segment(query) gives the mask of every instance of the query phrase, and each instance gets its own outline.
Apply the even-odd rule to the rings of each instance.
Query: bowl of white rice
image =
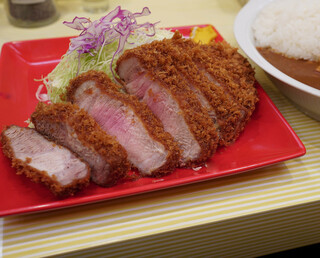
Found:
[[[250,59],[266,72],[273,82],[286,97],[300,110],[311,117],[320,121],[320,88],[307,83],[303,82],[296,77],[277,68],[261,54],[260,48],[270,49],[288,58],[296,60],[301,60],[307,63],[313,63],[318,64],[320,61],[320,0],[250,0],[240,11],[235,19],[234,28],[235,37],[240,47]],[[320,66],[311,72],[317,77],[313,78],[316,84],[320,86]],[[300,69],[293,70],[293,72],[301,73]]]

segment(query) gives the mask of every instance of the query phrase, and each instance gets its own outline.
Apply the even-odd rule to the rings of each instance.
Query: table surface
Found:
[[[319,129],[320,123],[306,116],[295,108],[275,87],[259,68],[255,66],[257,79],[305,145],[307,152],[305,156],[246,173],[170,189],[88,205],[35,214],[12,216],[0,219],[0,253],[7,257],[43,256],[63,253],[79,249],[110,244],[136,238],[217,222],[228,219],[239,218],[252,214],[277,210],[286,207],[292,207],[302,204],[312,204],[320,201],[320,144]],[[236,0],[207,0],[193,1],[189,0],[133,1],[125,0],[121,1],[114,0],[110,2],[110,10],[119,5],[128,10],[139,11],[145,6],[149,7],[152,13],[146,20],[161,22],[161,26],[166,27],[199,24],[212,24],[232,46],[237,46],[233,33],[233,22],[242,5]],[[0,1],[0,47],[4,43],[10,41],[75,35],[73,31],[62,24],[64,20],[72,20],[74,16],[85,16],[95,20],[102,15],[82,12],[80,1],[72,0],[58,0],[57,4],[61,15],[58,21],[46,27],[31,29],[16,28],[9,24],[6,18],[3,5]],[[121,247],[122,254],[126,254],[126,247]],[[142,248],[148,248],[147,243],[141,243]],[[249,222],[243,221],[242,226]]]

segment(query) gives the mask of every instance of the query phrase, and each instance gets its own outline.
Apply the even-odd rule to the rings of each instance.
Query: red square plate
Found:
[[[190,169],[178,169],[170,175],[159,179],[143,178],[133,181],[128,180],[110,188],[102,188],[92,183],[88,188],[67,199],[58,199],[54,196],[43,186],[32,182],[23,176],[17,176],[9,161],[0,150],[0,216],[42,211],[72,206],[116,198],[206,180],[250,170],[258,168],[304,155],[306,151],[303,144],[264,91],[261,86],[256,83],[260,99],[252,118],[239,138],[232,146],[218,149],[217,153],[207,162],[207,166],[197,171]],[[29,118],[37,103],[35,93],[40,83],[34,80],[47,75],[57,64],[68,48],[70,37],[58,38],[15,42],[10,42],[3,45],[0,60],[0,126],[1,130],[5,125],[16,124],[22,126],[27,125],[23,122]],[[187,37],[193,26],[175,28]],[[222,36],[218,35],[217,40],[222,40]]]

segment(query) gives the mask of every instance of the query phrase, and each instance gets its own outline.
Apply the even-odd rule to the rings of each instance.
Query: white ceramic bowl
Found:
[[[313,118],[320,121],[320,90],[314,88],[298,81],[288,76],[273,66],[260,55],[255,46],[252,28],[252,24],[259,13],[268,3],[278,0],[250,0],[240,11],[235,19],[234,30],[235,37],[240,47],[251,60],[264,70],[278,88],[288,99],[292,101],[295,106],[303,112]]]

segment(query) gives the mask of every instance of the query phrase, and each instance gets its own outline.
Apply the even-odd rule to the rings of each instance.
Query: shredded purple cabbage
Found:
[[[136,18],[149,15],[151,13],[148,7],[144,7],[141,13],[133,13],[118,6],[105,16],[95,21],[91,22],[90,19],[83,17],[75,17],[72,22],[62,22],[67,26],[74,29],[82,31],[79,36],[70,40],[70,45],[67,54],[68,54],[76,50],[79,54],[79,59],[81,54],[88,53],[93,56],[95,55],[100,48],[117,40],[119,40],[117,49],[113,55],[110,66],[113,76],[114,76],[112,65],[115,56],[123,51],[126,42],[129,36],[134,34],[135,30],[142,28],[148,29],[152,33],[144,33],[148,36],[155,36],[155,27],[156,23],[151,23],[147,22],[142,24],[137,24]]]

